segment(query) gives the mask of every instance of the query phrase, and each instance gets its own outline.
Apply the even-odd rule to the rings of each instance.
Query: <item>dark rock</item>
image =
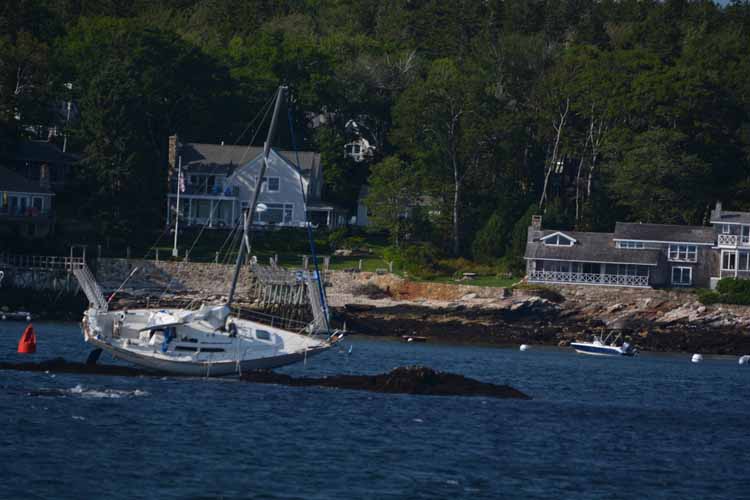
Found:
[[[480,396],[498,398],[530,399],[529,396],[509,386],[493,384],[479,381],[460,375],[436,371],[427,367],[414,366],[397,368],[388,373],[370,376],[366,375],[338,375],[320,378],[296,378],[266,370],[243,373],[241,379],[249,382],[277,384],[300,387],[315,386],[386,393],[451,396]]]

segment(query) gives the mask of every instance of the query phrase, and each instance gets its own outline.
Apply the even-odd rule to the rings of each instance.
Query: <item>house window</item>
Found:
[[[573,240],[561,234],[553,234],[546,237],[542,238],[543,241],[546,246],[571,246],[575,243]]]
[[[644,249],[644,243],[640,241],[616,241],[616,248],[631,249]]]
[[[672,284],[674,285],[687,286],[692,284],[692,268],[688,267],[684,267],[674,266],[672,269]]]
[[[261,213],[256,211],[254,221],[256,222],[260,222],[273,224],[290,223],[292,222],[293,214],[293,204],[265,203],[267,209]]]
[[[697,246],[693,245],[687,245],[669,244],[669,260],[672,261],[693,262],[697,262]]]
[[[293,214],[293,204],[284,204],[284,217],[283,222],[286,223],[290,223],[292,222]]]
[[[538,261],[537,266],[538,270],[541,270],[551,272],[571,272],[571,263],[562,261]]]
[[[739,255],[738,270],[740,270],[745,271],[750,270],[750,254],[746,252],[740,252]]]
[[[32,202],[32,204],[33,208],[38,212],[36,213],[41,213],[43,209],[43,201],[42,197],[33,197]]]
[[[737,265],[736,253],[732,252],[722,252],[722,263],[721,270],[727,270],[732,271],[736,269]]]
[[[262,192],[280,192],[280,177],[264,177],[261,189]]]
[[[722,227],[722,233],[725,234],[730,234],[730,227],[732,227],[728,224],[723,224]]]

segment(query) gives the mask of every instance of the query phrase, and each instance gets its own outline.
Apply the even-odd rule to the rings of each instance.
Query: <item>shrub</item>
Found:
[[[721,299],[721,295],[716,291],[705,289],[699,289],[695,291],[698,296],[699,301],[703,304],[708,305],[718,303]]]
[[[724,278],[719,281],[717,285],[716,291],[706,290],[698,290],[696,292],[701,303],[706,304],[722,303],[727,304],[750,305],[750,280],[746,280],[731,278]]]
[[[528,295],[534,295],[545,299],[555,303],[560,303],[565,301],[564,296],[559,292],[551,287],[534,284],[522,283],[514,286],[512,290],[517,290],[525,292]]]
[[[355,286],[352,291],[352,294],[356,296],[364,296],[370,299],[382,299],[390,297],[390,293],[384,290],[375,284],[373,283],[366,283]]]

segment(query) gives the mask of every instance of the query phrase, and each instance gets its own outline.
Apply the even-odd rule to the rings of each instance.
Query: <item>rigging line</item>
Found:
[[[323,308],[326,330],[330,335],[330,326],[328,316],[328,307],[323,280],[319,268],[317,260],[316,249],[307,207],[307,197],[304,189],[304,185],[302,179],[302,173],[300,165],[299,154],[296,143],[292,118],[291,113],[291,107],[288,101],[287,106],[287,111],[291,138],[295,156],[303,201],[305,224],[307,230],[315,272],[318,283],[318,289],[320,296],[321,304]],[[308,186],[312,182],[312,170]]]
[[[187,254],[191,253],[205,230],[213,219],[214,213],[220,204],[216,204],[210,212],[208,222],[204,223],[189,249]],[[178,267],[177,272],[173,275],[159,298],[158,303],[159,303],[169,290],[177,275],[181,275],[184,265],[186,261],[182,261]],[[267,102],[266,110],[260,123],[264,122],[271,108],[271,107]],[[251,139],[250,144],[254,142],[260,130],[260,126],[259,125]],[[218,164],[212,168],[210,173],[213,174],[218,166]],[[270,100],[269,98],[269,104],[275,96],[275,93]],[[260,111],[256,116],[260,115]],[[248,151],[250,146],[249,145],[247,149]]]

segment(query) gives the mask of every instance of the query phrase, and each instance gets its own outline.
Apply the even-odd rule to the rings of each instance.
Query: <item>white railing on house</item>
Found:
[[[78,257],[54,256],[24,255],[14,255],[0,254],[0,265],[11,267],[34,270],[64,270],[71,271],[85,266],[84,258]]]
[[[730,234],[719,234],[717,241],[719,247],[728,247],[732,248],[741,247],[745,247],[750,246],[750,237]]]
[[[750,279],[750,270],[720,270],[720,278],[733,278]]]
[[[649,276],[624,275],[589,273],[580,273],[549,271],[533,271],[528,274],[528,282],[549,283],[562,283],[618,286],[639,287],[649,287]]]

